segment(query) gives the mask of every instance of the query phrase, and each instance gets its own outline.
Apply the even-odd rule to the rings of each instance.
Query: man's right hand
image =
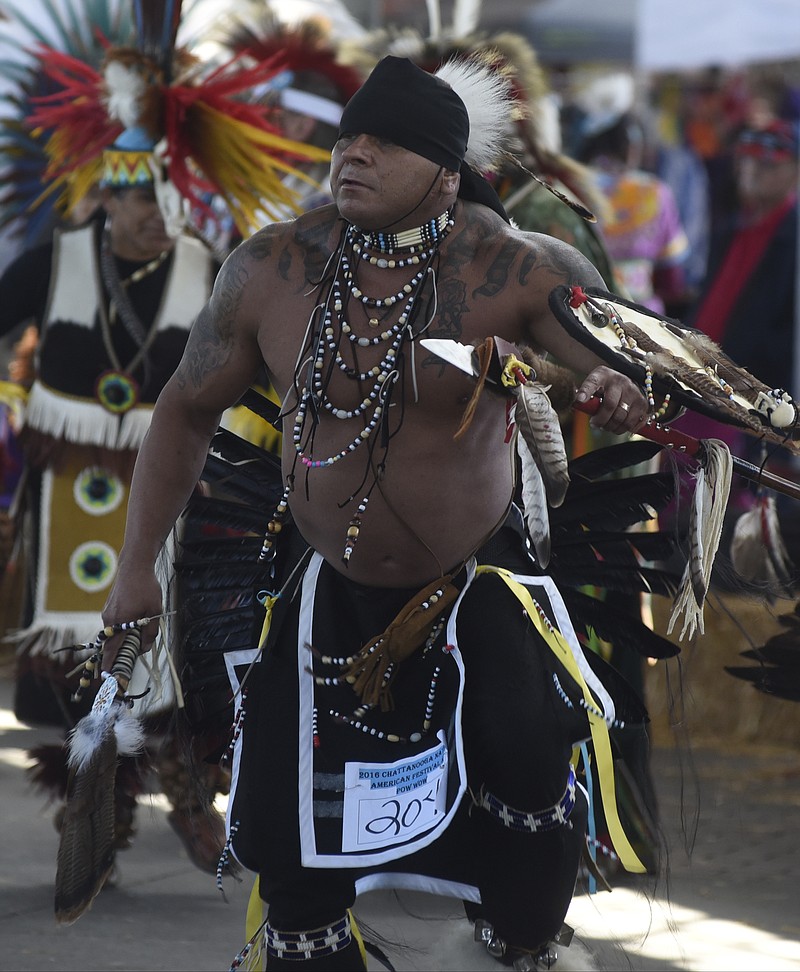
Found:
[[[104,607],[102,616],[104,625],[133,621],[145,617],[154,618],[142,631],[142,652],[150,650],[158,633],[158,619],[163,610],[163,595],[161,587],[152,568],[128,569],[121,565],[114,584]],[[110,671],[123,639],[122,634],[107,640],[103,648],[102,670]]]

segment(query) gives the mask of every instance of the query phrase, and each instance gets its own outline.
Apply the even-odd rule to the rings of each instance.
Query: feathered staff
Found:
[[[111,671],[105,678],[96,696],[90,713],[78,722],[68,738],[68,765],[70,772],[64,816],[60,834],[55,887],[55,914],[58,924],[72,924],[88,909],[108,878],[114,863],[114,785],[118,755],[136,755],[143,746],[144,735],[140,723],[133,715],[125,693],[141,646],[141,627],[147,622],[143,619],[137,623],[105,627],[94,644],[95,652],[84,668],[81,678],[81,688],[88,687],[104,641],[122,630],[129,629],[118,653]]]
[[[660,318],[645,308],[600,290],[561,286],[550,293],[550,308],[569,334],[615,367],[644,386],[652,413],[651,425],[656,425],[670,406],[683,405],[797,453],[798,408],[785,390],[771,388],[732,360],[707,335],[674,321]],[[796,486],[731,456],[725,444],[712,438],[695,444],[693,455],[699,460],[695,475],[696,482],[690,518],[690,558],[668,627],[670,632],[681,614],[684,618],[681,636],[703,630],[702,609],[724,521],[733,470],[758,483],[798,497],[800,493]],[[656,393],[663,397],[663,404],[656,409]]]
[[[660,318],[648,309],[596,288],[558,286],[552,291],[548,303],[558,321],[573,338],[591,350],[615,369],[629,376],[645,388],[651,409],[656,415],[655,394],[660,394],[666,402],[687,407],[796,452],[800,449],[792,438],[798,428],[798,410],[787,391],[772,388],[729,358],[707,335],[672,320]]]

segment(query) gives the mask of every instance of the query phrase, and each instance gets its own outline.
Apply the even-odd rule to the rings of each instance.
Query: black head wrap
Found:
[[[455,91],[441,79],[422,69],[406,58],[387,56],[379,62],[361,87],[352,97],[344,108],[339,127],[339,136],[366,134],[386,139],[449,170],[462,173],[458,197],[487,205],[508,222],[508,218],[494,190],[487,181],[464,162],[470,131],[469,117],[464,103]]]

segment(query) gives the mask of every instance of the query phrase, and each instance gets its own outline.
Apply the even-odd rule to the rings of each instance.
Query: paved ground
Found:
[[[789,750],[735,752],[661,747],[653,754],[662,818],[670,850],[668,875],[655,886],[652,879],[624,879],[610,893],[576,896],[567,919],[576,929],[576,945],[561,953],[558,970],[789,970],[800,972],[800,907],[797,894],[800,858],[800,753]],[[29,729],[16,723],[10,711],[11,683],[0,677],[0,789],[3,807],[0,843],[0,970],[225,970],[241,945],[249,884],[226,881],[227,902],[219,895],[213,878],[194,869],[166,822],[163,799],[155,795],[139,810],[139,834],[134,846],[120,856],[119,882],[99,895],[91,911],[69,928],[54,925],[52,902],[57,840],[50,807],[28,786],[26,750],[38,742],[57,741],[54,731]],[[386,938],[407,947],[387,950],[397,970],[499,970],[473,941],[458,904],[421,895],[374,894],[357,902],[357,914]]]

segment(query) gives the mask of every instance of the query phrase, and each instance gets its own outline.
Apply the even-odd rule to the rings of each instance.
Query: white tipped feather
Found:
[[[783,540],[774,496],[764,494],[758,498],[755,506],[737,519],[731,540],[730,557],[734,568],[740,576],[753,583],[766,584],[775,589],[791,590],[794,569]]]
[[[469,117],[470,131],[465,161],[478,172],[489,172],[496,168],[506,147],[516,110],[515,101],[509,79],[476,58],[452,58],[436,71],[435,75],[449,84],[464,103]]]
[[[522,435],[518,434],[516,438],[518,452],[521,462],[521,499],[527,530],[533,546],[536,559],[542,569],[546,568],[549,562],[551,550],[551,539],[549,521],[548,506],[543,478],[536,460]]]
[[[690,514],[689,533],[689,556],[668,624],[667,633],[671,634],[679,617],[684,617],[679,640],[686,635],[691,639],[695,632],[704,633],[703,609],[720,540],[729,495],[733,464],[727,445],[720,440],[706,438],[703,442],[705,458],[696,475],[696,485]]]
[[[109,116],[119,121],[126,129],[133,127],[139,123],[141,110],[141,100],[147,86],[139,71],[118,61],[113,60],[105,66],[104,75],[107,92],[106,99]]]
[[[141,752],[144,746],[144,730],[142,724],[127,705],[121,704],[114,725],[114,731],[116,738],[118,755],[133,756]]]
[[[562,504],[569,484],[568,460],[559,418],[547,394],[550,386],[545,386],[537,381],[529,381],[515,388],[516,398],[514,416],[520,435],[525,441],[531,456],[537,466],[543,482],[548,504],[556,508]]]

